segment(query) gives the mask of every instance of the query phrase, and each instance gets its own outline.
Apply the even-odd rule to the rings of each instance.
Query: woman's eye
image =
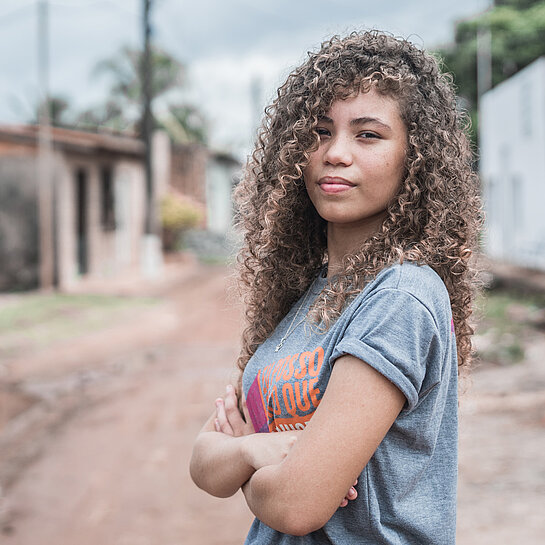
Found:
[[[367,131],[363,131],[363,132],[359,134],[359,136],[365,139],[379,139],[380,137],[376,133]]]
[[[316,131],[317,133],[320,137],[325,136],[329,136],[330,134],[328,129],[322,128],[317,128]]]

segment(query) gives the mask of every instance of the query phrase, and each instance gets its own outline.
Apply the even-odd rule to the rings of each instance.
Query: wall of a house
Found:
[[[124,160],[115,160],[105,157],[91,158],[72,156],[64,156],[58,178],[58,212],[57,235],[59,243],[58,261],[59,265],[59,289],[70,290],[79,283],[83,276],[96,280],[112,278],[131,268],[139,265],[140,247],[144,223],[144,178],[143,167],[138,161]],[[85,223],[87,258],[87,271],[83,275],[78,263],[78,231],[77,180],[78,172],[84,172],[86,180],[86,202]],[[115,228],[104,228],[101,215],[102,198],[101,171],[105,166],[111,169],[113,184],[115,219]]]
[[[160,203],[161,198],[165,196],[168,191],[171,180],[172,162],[172,145],[169,137],[167,133],[158,129],[153,135],[152,145],[153,175],[157,199]]]
[[[146,203],[145,176],[143,165],[133,161],[125,160],[116,164],[114,177],[115,181],[116,222],[115,241],[115,261],[117,270],[135,267],[139,267],[142,248],[142,239],[144,231]]]
[[[22,149],[16,155],[10,156],[3,155],[0,164],[0,291],[24,290],[37,288],[39,279],[38,244],[36,173],[35,155],[30,151]]]
[[[78,275],[77,262],[76,222],[75,201],[76,197],[75,182],[75,174],[61,156],[57,155],[58,168],[55,180],[56,204],[56,226],[57,254],[58,284],[61,289],[68,289],[77,281]]]
[[[191,197],[201,204],[205,204],[206,200],[206,188],[205,184],[208,152],[206,148],[200,144],[189,144],[185,145],[173,145],[171,159],[171,178],[170,183],[172,188],[186,195]]]
[[[208,160],[206,179],[206,225],[208,230],[220,235],[226,235],[232,227],[233,219],[233,210],[232,193],[235,177],[240,169],[239,165],[230,161],[219,160],[213,157]]]
[[[545,58],[542,57],[511,78],[482,96],[480,124],[480,166],[486,215],[485,250],[491,257],[522,266],[545,269],[545,214],[543,210],[545,199]]]

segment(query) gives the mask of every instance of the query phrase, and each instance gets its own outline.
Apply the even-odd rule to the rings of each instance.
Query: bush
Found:
[[[160,213],[162,232],[163,247],[165,251],[170,252],[176,251],[179,247],[184,232],[197,227],[202,226],[205,216],[203,206],[188,197],[178,193],[170,192],[161,200],[160,207]]]

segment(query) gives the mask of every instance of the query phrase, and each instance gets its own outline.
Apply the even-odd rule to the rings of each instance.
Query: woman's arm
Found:
[[[228,497],[232,495],[248,480],[255,470],[247,461],[243,453],[244,436],[236,437],[220,432],[215,431],[214,421],[217,417],[215,412],[204,425],[195,442],[190,463],[190,475],[197,486],[215,497]]]
[[[253,428],[245,404],[243,403],[246,421],[242,419],[237,407],[236,396],[232,387],[228,386],[225,400],[219,397],[216,401],[216,411],[208,420],[195,441],[190,466],[190,474],[196,485],[212,495],[219,497],[228,497],[234,494],[251,476],[256,470],[267,465],[280,463],[294,444],[300,432],[290,432],[259,434],[253,433]]]
[[[329,382],[319,406],[305,429],[292,449],[280,464],[263,467],[254,473],[243,489],[249,507],[259,519],[276,530],[295,535],[303,535],[322,527],[335,512],[346,492],[361,472],[386,434],[404,405],[405,399],[400,390],[370,366],[352,356],[343,356],[336,361]]]

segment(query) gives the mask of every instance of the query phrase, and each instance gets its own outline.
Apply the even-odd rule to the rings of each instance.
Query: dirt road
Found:
[[[79,359],[69,359],[52,349],[34,365],[27,361],[24,380],[59,382],[78,371],[80,379],[77,388],[63,398],[74,401],[59,424],[52,427],[35,458],[4,492],[0,512],[2,523],[1,544],[12,545],[225,545],[242,543],[251,519],[241,496],[219,501],[199,491],[189,480],[188,465],[192,441],[212,409],[212,402],[228,381],[237,352],[241,313],[235,297],[227,295],[226,268],[194,265],[194,270],[171,288],[163,308],[169,318],[143,316],[129,325],[102,334],[99,340],[87,341]],[[474,374],[473,387],[462,399],[460,472],[459,545],[524,543],[530,545],[542,544],[545,530],[540,502],[545,494],[545,469],[542,454],[545,450],[545,340],[537,337],[528,360],[512,368],[484,368]],[[134,339],[133,345],[125,343],[126,338]]]

